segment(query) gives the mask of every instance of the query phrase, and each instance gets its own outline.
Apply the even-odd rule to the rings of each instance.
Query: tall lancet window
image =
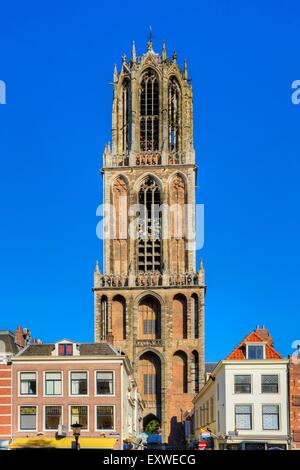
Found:
[[[142,184],[139,191],[140,214],[139,219],[138,248],[138,268],[140,272],[153,271],[161,271],[161,231],[160,190],[156,181],[151,177],[147,177]]]
[[[157,74],[152,69],[148,69],[143,75],[141,83],[140,94],[140,145],[141,151],[153,151],[158,150],[159,146],[159,87]]]
[[[180,152],[181,138],[180,132],[181,120],[181,101],[180,88],[178,83],[175,77],[172,77],[169,82],[169,90],[168,88],[169,96],[169,150],[172,152]]]
[[[101,299],[101,339],[104,340],[106,339],[108,332],[108,300],[106,296],[103,296]]]
[[[129,82],[128,80],[124,80],[122,90],[122,142],[123,154],[125,157],[128,153],[130,144],[129,139],[129,131],[130,109],[130,101],[129,86]]]

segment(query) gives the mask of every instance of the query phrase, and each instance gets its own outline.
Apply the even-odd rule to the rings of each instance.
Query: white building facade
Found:
[[[210,432],[213,438],[215,449],[246,450],[268,450],[275,448],[288,449],[290,440],[289,432],[288,391],[288,360],[283,358],[274,350],[271,337],[267,335],[260,335],[260,330],[255,330],[243,340],[237,348],[228,356],[226,360],[220,361],[210,375],[208,381],[194,400],[195,439],[201,438],[201,433]]]

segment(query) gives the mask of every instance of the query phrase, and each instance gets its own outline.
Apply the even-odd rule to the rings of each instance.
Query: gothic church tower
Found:
[[[120,74],[115,67],[113,78],[112,143],[105,146],[102,171],[105,203],[112,206],[106,212],[106,223],[104,245],[104,274],[100,273],[97,262],[94,277],[95,327],[95,341],[107,340],[128,355],[133,365],[145,406],[144,426],[155,417],[161,424],[163,442],[182,445],[184,437],[182,416],[185,411],[192,408],[192,398],[204,381],[204,306],[205,290],[204,267],[196,268],[194,233],[195,229],[195,196],[196,170],[193,138],[192,86],[189,82],[186,62],[182,71],[178,66],[176,52],[169,60],[164,43],[161,54],[155,54],[151,38],[145,54],[138,57],[133,43],[131,61],[123,56]]]

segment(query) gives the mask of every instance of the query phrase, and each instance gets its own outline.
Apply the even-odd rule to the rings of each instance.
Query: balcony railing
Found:
[[[136,157],[136,165],[141,166],[150,165],[148,166],[159,165],[161,164],[161,154],[157,152],[140,152]]]
[[[158,347],[162,346],[162,339],[140,339],[136,340],[136,346],[145,347],[154,346]]]
[[[144,272],[146,273],[141,273],[136,276],[135,285],[138,287],[152,287],[161,286],[163,283],[163,276],[158,272]]]
[[[143,151],[139,152],[134,156],[131,164],[129,154],[118,155],[114,155],[110,152],[106,151],[103,156],[104,162],[104,167],[126,167],[130,165],[130,164],[140,166],[155,166],[164,164],[161,153],[157,151]],[[165,163],[172,165],[178,165],[186,163],[185,155],[180,152],[173,152],[169,154]]]
[[[161,403],[160,403],[155,400],[144,400],[146,399],[143,400],[145,404],[145,408],[156,408],[158,412],[159,411],[161,410]]]
[[[184,164],[185,162],[185,158],[183,154],[179,152],[173,152],[175,153],[171,153],[168,158],[168,164],[172,165],[175,164]]]
[[[198,275],[197,273],[189,272],[184,272],[186,273],[171,274],[169,277],[169,285],[172,286],[194,286],[198,285]]]
[[[194,272],[174,273],[166,273],[162,274],[157,271],[145,272],[137,274],[131,273],[128,275],[117,275],[111,274],[103,275],[99,273],[95,278],[95,287],[102,288],[116,288],[139,287],[144,288],[166,286],[170,286],[174,287],[179,286],[194,286],[203,285],[203,281],[200,274]]]
[[[99,287],[105,287],[109,288],[114,287],[127,287],[128,285],[128,276],[124,275],[115,275],[111,274],[109,275],[105,275],[99,276]]]

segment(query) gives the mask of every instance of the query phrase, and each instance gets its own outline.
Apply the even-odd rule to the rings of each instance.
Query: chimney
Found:
[[[23,335],[23,328],[20,326],[18,326],[16,331],[14,333],[15,343],[20,347],[18,348],[23,349],[25,345],[25,341]]]
[[[24,329],[20,326],[18,326],[17,330],[14,332],[15,342],[19,347],[20,349],[24,349],[30,342],[31,336],[29,329],[25,328]]]
[[[256,327],[256,332],[266,341],[269,346],[273,346],[273,339],[268,330],[263,324],[261,327],[258,324]]]

